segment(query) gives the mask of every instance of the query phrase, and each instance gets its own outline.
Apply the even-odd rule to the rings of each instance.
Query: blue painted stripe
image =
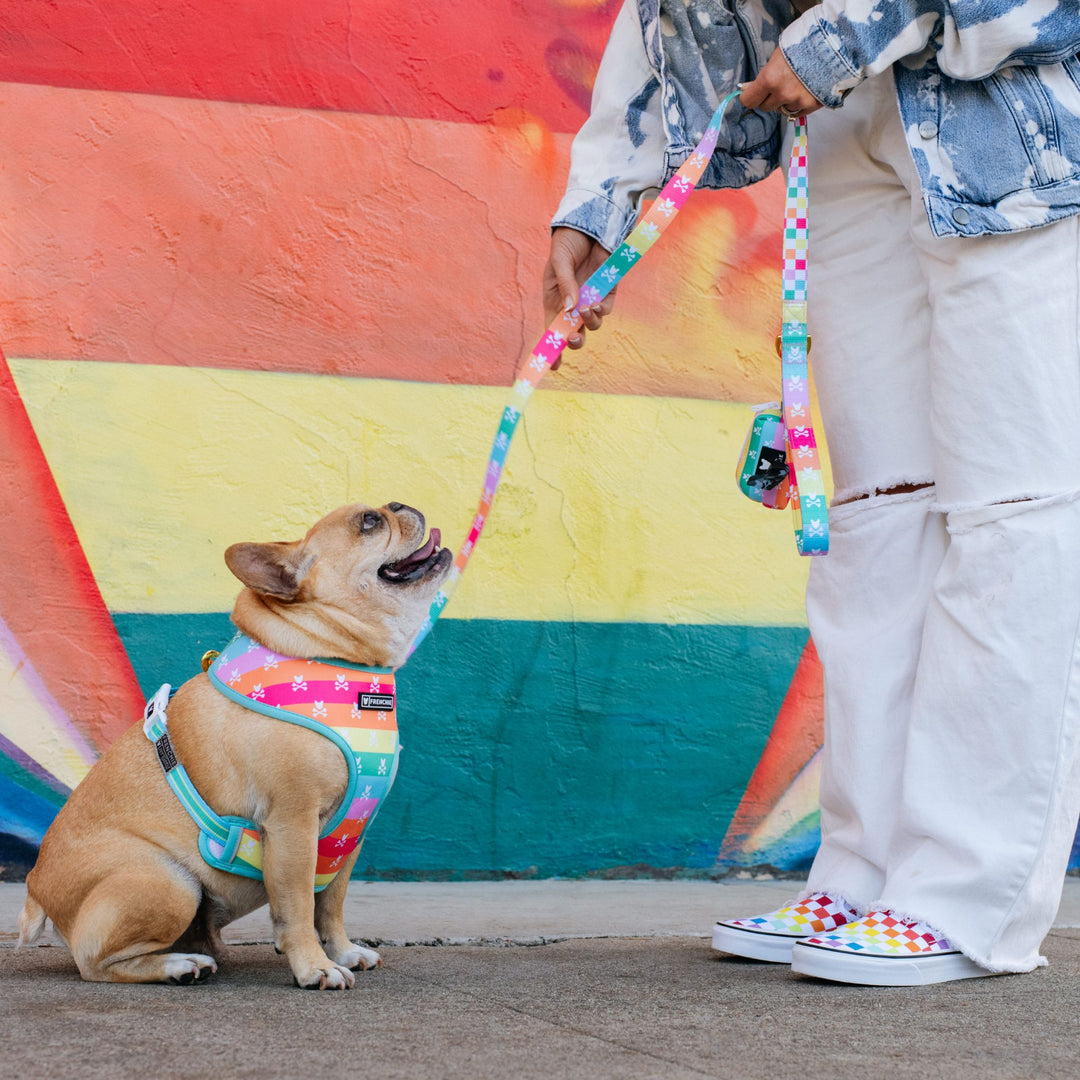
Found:
[[[20,785],[7,770],[0,770],[0,832],[37,847],[59,809],[56,803]]]

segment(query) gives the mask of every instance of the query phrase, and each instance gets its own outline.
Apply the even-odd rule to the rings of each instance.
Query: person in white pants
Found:
[[[1029,970],[1046,963],[1038,949],[1056,914],[1080,803],[1080,217],[1066,217],[1042,228],[984,236],[939,237],[931,231],[889,69],[864,81],[836,111],[822,110],[781,61],[744,90],[744,104],[815,116],[809,121],[811,357],[834,471],[831,554],[812,563],[807,600],[809,627],[824,669],[826,728],[821,789],[822,842],[801,900],[776,912],[716,924],[713,945],[726,952],[793,964],[794,971],[843,982],[902,985]],[[547,275],[564,294],[584,265],[586,249],[556,230]],[[598,330],[608,306],[587,313],[586,328]]]
[[[834,474],[831,551],[811,566],[807,603],[809,626],[826,675],[826,740],[821,791],[822,844],[811,871],[806,898],[826,896],[843,909],[848,932],[814,948],[796,947],[797,970],[875,977],[875,967],[835,948],[855,940],[868,947],[889,927],[876,926],[854,939],[859,914],[925,924],[898,932],[948,940],[926,954],[890,949],[887,978],[901,956],[928,958],[910,977],[1029,970],[1042,963],[1038,948],[1056,913],[1080,804],[1078,634],[1080,603],[1080,223],[1073,217],[1038,230],[974,238],[936,238],[929,228],[896,105],[892,75],[887,72],[863,84],[839,112],[814,114],[810,148],[814,367]],[[737,948],[747,920],[718,930],[718,944]],[[794,925],[772,930],[790,951]]]

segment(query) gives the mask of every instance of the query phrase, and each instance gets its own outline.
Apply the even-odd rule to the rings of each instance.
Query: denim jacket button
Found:
[[[918,132],[921,138],[926,139],[933,139],[938,133],[938,126],[934,121],[927,120],[920,123],[918,128]]]
[[[952,210],[952,217],[955,223],[962,226],[968,224],[970,220],[970,215],[968,210],[962,206],[958,206]]]

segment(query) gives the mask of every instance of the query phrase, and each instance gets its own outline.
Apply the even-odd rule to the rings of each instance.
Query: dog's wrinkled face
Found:
[[[425,517],[417,510],[394,502],[377,508],[359,504],[337,509],[316,523],[302,540],[289,543],[244,543],[232,545],[224,554],[228,568],[262,600],[261,608],[288,626],[292,648],[279,650],[297,655],[326,655],[327,640],[337,646],[341,658],[376,664],[400,664],[454,558],[449,549],[440,547],[440,531],[434,528],[426,539]],[[257,610],[253,612],[242,594],[233,617],[241,628],[274,648],[286,628],[269,626]],[[314,638],[306,652],[299,651],[295,636],[306,632]],[[253,614],[257,614],[262,625],[249,629]]]

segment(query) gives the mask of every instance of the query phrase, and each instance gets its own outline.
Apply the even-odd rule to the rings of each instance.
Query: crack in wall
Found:
[[[565,489],[542,474],[540,470],[540,455],[531,438],[528,412],[522,416],[520,425],[531,456],[533,474],[536,479],[558,495],[560,501],[559,518],[572,550],[572,556],[569,567],[563,580],[563,587],[570,615],[571,634],[574,646],[571,670],[575,708],[581,712],[581,698],[579,678],[579,666],[580,656],[577,630],[578,615],[572,583],[577,573],[580,557],[579,547],[570,522],[570,503]]]

